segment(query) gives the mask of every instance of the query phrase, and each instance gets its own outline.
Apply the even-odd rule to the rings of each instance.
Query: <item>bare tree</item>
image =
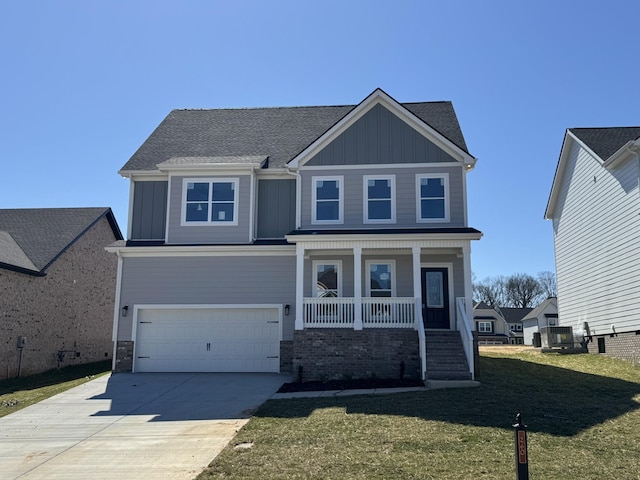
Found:
[[[490,306],[497,307],[502,306],[506,306],[507,297],[506,296],[506,278],[503,276],[499,276],[495,277],[488,277],[481,281],[473,283],[473,290],[474,300],[478,302],[483,302]]]
[[[506,284],[506,294],[508,306],[519,308],[529,308],[534,307],[539,303],[544,292],[542,287],[537,279],[528,274],[518,273],[508,277]]]
[[[557,297],[557,290],[556,277],[554,273],[549,271],[538,272],[537,280],[541,287],[545,298],[552,297]]]

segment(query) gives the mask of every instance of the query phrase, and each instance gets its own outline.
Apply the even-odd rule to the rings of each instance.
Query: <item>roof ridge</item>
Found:
[[[193,112],[202,111],[208,112],[209,111],[230,111],[253,110],[269,110],[292,109],[315,108],[352,108],[357,106],[359,104],[335,104],[333,105],[303,105],[283,106],[241,107],[222,107],[200,108],[175,108],[170,111],[189,111]],[[403,102],[397,102],[403,106],[410,105],[430,104],[445,103],[452,104],[452,100],[438,100],[434,101],[425,101]]]

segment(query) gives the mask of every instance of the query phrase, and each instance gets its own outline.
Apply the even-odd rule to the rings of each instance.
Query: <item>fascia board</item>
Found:
[[[407,233],[405,234],[360,234],[312,235],[286,235],[285,237],[289,243],[307,243],[333,241],[345,241],[349,242],[368,241],[383,241],[408,242],[418,240],[461,240],[465,241],[474,240],[481,240],[482,233],[447,234],[445,233],[432,234],[418,233]]]
[[[332,127],[288,163],[289,168],[296,169],[301,167],[316,154],[330,143],[376,105],[380,104],[428,138],[460,162],[464,164],[466,169],[471,170],[477,162],[475,158],[458,147],[396,101],[382,90],[378,88]]]
[[[564,137],[562,146],[551,189],[544,216],[544,219],[548,220],[553,218],[553,214],[556,205],[559,192],[564,176],[567,160],[572,143],[578,141],[577,137],[567,129]]]

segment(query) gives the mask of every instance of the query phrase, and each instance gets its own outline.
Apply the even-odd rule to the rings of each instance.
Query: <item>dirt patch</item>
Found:
[[[424,383],[420,380],[416,379],[379,379],[374,378],[370,379],[355,379],[333,380],[323,382],[321,381],[298,382],[286,383],[281,386],[277,393],[284,393],[306,391],[345,390],[389,388],[423,387]]]
[[[487,352],[508,354],[529,353],[540,353],[540,350],[532,346],[520,345],[479,345],[479,353]]]

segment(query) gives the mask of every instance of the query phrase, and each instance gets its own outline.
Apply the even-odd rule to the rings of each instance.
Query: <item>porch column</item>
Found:
[[[470,254],[471,254],[471,247],[468,242],[467,245],[463,246],[463,259],[465,294],[465,306],[466,314],[472,329],[474,329],[473,314],[473,295],[472,278]]]
[[[362,247],[353,247],[354,275],[354,330],[363,330],[362,313]]]
[[[304,290],[304,247],[298,244],[296,246],[296,307],[295,330],[303,330],[304,326],[304,320],[303,322],[304,314],[303,298]]]
[[[420,259],[421,247],[412,247],[413,282],[413,293],[415,305],[415,316],[416,320],[415,325],[416,330],[420,328],[424,328],[423,324],[421,302],[422,302],[421,295],[421,268]]]

